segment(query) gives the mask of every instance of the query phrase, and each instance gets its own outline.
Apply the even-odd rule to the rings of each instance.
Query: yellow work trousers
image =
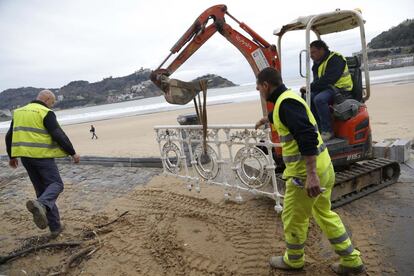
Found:
[[[331,203],[330,199],[333,186],[335,182],[335,175],[332,164],[329,169],[319,176],[321,186],[327,189],[316,198],[312,198],[307,195],[306,189],[294,185],[291,178],[287,179],[286,184],[286,190],[284,200],[284,207],[282,215],[286,245],[286,250],[283,258],[285,263],[292,267],[299,268],[304,266],[305,259],[304,248],[308,230],[309,223],[309,219],[312,215],[324,234],[329,240],[334,250],[340,257],[340,262],[343,266],[352,267],[356,267],[362,265],[359,251],[353,248],[351,241],[339,216],[335,212],[331,211]]]

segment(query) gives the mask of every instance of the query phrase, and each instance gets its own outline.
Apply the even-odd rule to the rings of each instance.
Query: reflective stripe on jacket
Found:
[[[318,77],[321,78],[325,73],[328,62],[334,55],[336,55],[340,57],[345,61],[345,65],[344,70],[341,76],[338,81],[333,85],[336,87],[342,89],[346,91],[351,91],[353,88],[353,84],[352,79],[347,66],[346,59],[340,54],[335,52],[331,52],[329,56],[319,65],[318,70]]]
[[[13,116],[13,128],[11,156],[14,157],[48,158],[63,157],[69,155],[64,151],[60,147],[52,138],[44,126],[43,121],[44,118],[50,110],[49,108],[37,103],[31,103],[15,110]]]
[[[318,134],[318,152],[316,162],[317,171],[318,175],[322,175],[327,170],[331,163],[331,160],[327,149],[318,130],[316,121],[310,109],[304,100],[296,93],[289,89],[281,94],[276,101],[273,113],[273,123],[279,136],[282,147],[282,155],[286,168],[283,174],[284,179],[291,177],[306,178],[306,164],[304,159],[299,150],[298,144],[289,130],[281,121],[279,117],[279,108],[283,101],[287,99],[293,99],[302,103],[306,110],[310,123],[315,126],[315,130]]]

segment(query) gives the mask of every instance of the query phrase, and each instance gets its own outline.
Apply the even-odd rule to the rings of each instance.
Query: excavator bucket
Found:
[[[164,93],[165,98],[168,103],[173,104],[184,105],[191,101],[201,90],[200,82],[186,82],[176,79],[171,79],[167,76],[163,70],[157,70],[152,72],[150,77],[154,84],[158,86]]]
[[[201,90],[199,82],[187,82],[181,81],[177,79],[169,79],[167,89],[163,91],[165,92],[164,96],[167,102],[171,104],[185,105],[189,102],[194,99]]]

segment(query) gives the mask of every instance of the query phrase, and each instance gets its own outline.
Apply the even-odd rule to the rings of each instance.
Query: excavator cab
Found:
[[[305,31],[305,49],[299,53],[299,73],[305,79],[306,85],[306,95],[304,95],[308,104],[311,105],[311,60],[310,56],[311,30],[315,34],[318,39],[323,39],[323,35],[345,31],[358,28],[360,32],[361,56],[346,57],[348,66],[353,82],[353,89],[349,97],[335,102],[332,106],[332,119],[335,138],[326,142],[328,148],[335,168],[349,165],[358,161],[367,159],[371,157],[371,132],[368,113],[365,103],[370,98],[370,83],[368,67],[368,60],[364,26],[364,21],[359,10],[338,10],[332,12],[300,17],[279,29],[275,30],[274,33],[278,38],[278,51],[280,59],[282,55],[282,37],[288,32],[300,30]],[[302,57],[305,56],[305,75],[302,71]],[[364,78],[361,77],[363,72]],[[281,67],[283,70],[283,63]]]

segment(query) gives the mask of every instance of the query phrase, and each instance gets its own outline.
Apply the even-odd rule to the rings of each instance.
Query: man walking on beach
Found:
[[[91,140],[92,139],[95,137],[97,140],[98,138],[98,137],[95,132],[96,131],[94,126],[92,124],[90,130],[90,131],[92,134]]]
[[[312,215],[340,258],[340,262],[331,266],[335,273],[342,275],[357,274],[364,271],[364,266],[360,257],[360,252],[354,248],[343,224],[339,216],[331,210],[330,198],[335,179],[335,175],[328,151],[317,128],[315,119],[308,105],[298,94],[286,88],[278,71],[272,68],[265,68],[257,76],[257,87],[262,97],[274,103],[275,108],[269,117],[265,117],[256,123],[256,127],[271,121],[279,135],[282,147],[282,156],[286,167],[283,173],[283,177],[286,181],[286,190],[284,198],[284,206],[282,216],[286,246],[286,250],[283,256],[272,256],[269,263],[274,268],[286,270],[301,270],[305,265],[304,250],[309,224],[309,219]]]
[[[330,51],[325,42],[321,40],[315,40],[310,45],[310,56],[314,63],[312,67],[313,75],[313,81],[311,85],[312,110],[320,129],[323,141],[326,141],[334,137],[331,115],[329,105],[333,104],[335,95],[334,87],[339,90],[340,94],[344,99],[352,97],[353,82],[349,72],[346,60],[342,55],[336,52]],[[307,87],[302,87],[300,92],[305,92]]]
[[[21,161],[27,172],[36,192],[37,200],[27,200],[26,205],[27,209],[32,213],[34,221],[38,228],[43,229],[49,226],[51,234],[51,239],[57,237],[62,230],[58,208],[55,203],[59,195],[63,190],[63,184],[57,167],[54,158],[58,157],[62,157],[70,155],[75,163],[79,163],[80,157],[75,151],[69,139],[59,125],[56,119],[54,112],[50,109],[55,103],[55,95],[49,90],[41,90],[36,99],[27,105],[17,109],[14,112],[10,128],[5,137],[7,150],[10,159],[8,164],[13,168],[17,168],[18,164],[18,157],[20,157]]]

